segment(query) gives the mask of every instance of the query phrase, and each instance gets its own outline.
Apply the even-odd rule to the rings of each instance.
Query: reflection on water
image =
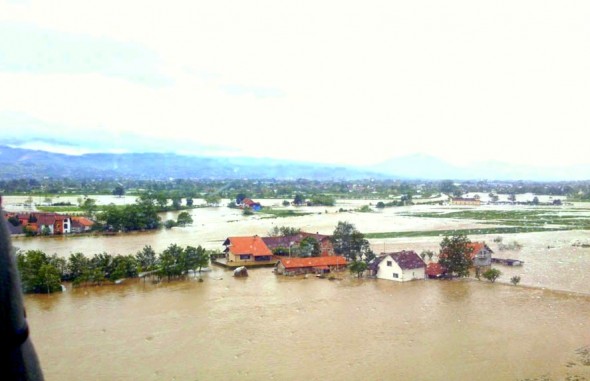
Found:
[[[255,380],[336,379],[340,380],[391,379],[518,380],[546,375],[555,380],[571,375],[590,377],[590,368],[576,358],[575,350],[590,344],[590,297],[473,281],[416,281],[405,284],[383,281],[347,279],[332,282],[327,280],[277,277],[267,269],[252,270],[248,279],[234,279],[229,272],[216,269],[203,275],[205,282],[190,280],[155,285],[138,281],[126,285],[70,289],[64,294],[27,296],[26,301],[33,336],[48,380],[95,380],[135,379],[150,380],[195,380],[236,379]]]

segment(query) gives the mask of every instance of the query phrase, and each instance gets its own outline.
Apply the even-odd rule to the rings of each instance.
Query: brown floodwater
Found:
[[[214,267],[212,272],[203,274],[204,282],[190,280],[153,284],[136,281],[124,285],[69,289],[63,294],[29,295],[25,298],[32,334],[47,380],[302,380],[519,380],[544,376],[554,381],[576,376],[590,378],[590,357],[575,352],[590,345],[590,296],[475,281],[416,281],[403,284],[377,280],[356,280],[342,273],[343,280],[277,277],[268,269],[251,270],[248,279],[234,279],[229,272]]]
[[[530,379],[573,380],[590,379],[590,356],[582,353],[590,344],[590,249],[572,245],[577,241],[590,242],[588,230],[504,235],[504,242],[519,241],[524,247],[515,251],[500,251],[493,235],[469,236],[473,240],[485,240],[499,257],[525,260],[524,267],[496,266],[504,273],[496,284],[474,281],[416,281],[405,284],[380,280],[357,280],[343,274],[341,281],[277,277],[268,269],[251,270],[249,279],[234,279],[229,272],[214,267],[212,272],[204,274],[202,283],[192,280],[153,284],[133,281],[123,285],[69,289],[63,294],[25,296],[34,341],[48,380],[232,380],[324,380],[519,380]],[[302,217],[274,219],[259,215],[244,218],[239,211],[225,207],[191,209],[194,224],[183,228],[107,236],[84,236],[15,238],[13,244],[24,250],[37,249],[64,257],[79,251],[89,256],[105,251],[112,254],[133,254],[149,243],[158,253],[172,243],[218,249],[227,236],[265,234],[274,226],[286,225],[330,235],[339,220],[351,222],[362,232],[441,230],[486,226],[477,221],[408,217],[409,208],[391,208],[375,213],[338,212],[340,208],[351,210],[367,203],[363,200],[345,200],[330,208],[298,208],[311,214]],[[438,251],[441,236],[370,240],[375,252],[407,249]],[[412,206],[411,211],[455,210],[451,207]],[[523,278],[519,287],[506,284],[514,274]],[[263,205],[280,204],[280,200],[266,200]],[[176,218],[176,213],[166,213],[162,219]]]

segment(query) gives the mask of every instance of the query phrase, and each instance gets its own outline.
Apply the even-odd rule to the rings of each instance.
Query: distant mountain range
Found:
[[[70,155],[41,151],[0,146],[0,179],[55,177],[108,179],[113,178],[156,179],[182,178],[205,179],[257,179],[270,178],[279,179],[348,180],[374,178],[379,179],[412,179],[435,180],[447,179],[464,180],[526,180],[539,181],[584,180],[590,179],[590,166],[542,168],[530,166],[521,166],[497,162],[488,162],[470,166],[461,166],[453,165],[431,156],[423,155],[411,155],[392,159],[377,165],[365,167],[339,166],[262,158],[232,157],[209,157],[187,156],[165,153],[140,153],[112,154],[108,153],[77,155]]]
[[[104,179],[115,178],[160,179],[178,178],[195,179],[241,179],[245,178],[256,179],[272,178],[279,179],[359,179],[381,177],[385,177],[368,169],[305,163],[259,158],[182,156],[174,154],[162,153],[91,154],[71,155],[0,146],[0,179],[53,177],[54,178],[89,178]]]

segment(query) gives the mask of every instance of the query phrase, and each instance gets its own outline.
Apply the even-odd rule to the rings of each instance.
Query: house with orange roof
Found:
[[[245,266],[249,263],[254,264],[258,264],[272,261],[273,255],[271,251],[259,236],[255,235],[256,236],[240,237],[228,237],[223,244],[226,247],[224,251],[228,263],[233,262],[243,263]]]
[[[275,266],[275,273],[285,275],[294,275],[310,273],[324,274],[333,271],[343,270],[347,268],[347,262],[345,258],[341,256],[325,256],[323,257],[291,258],[281,258]]]
[[[87,232],[91,230],[93,225],[94,225],[94,222],[89,219],[85,217],[72,217],[72,227],[71,229],[72,233],[80,233]]]

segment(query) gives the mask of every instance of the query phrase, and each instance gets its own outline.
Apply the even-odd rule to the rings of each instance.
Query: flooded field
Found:
[[[352,222],[362,233],[392,232],[439,231],[454,229],[488,228],[496,225],[485,224],[486,221],[465,219],[416,217],[411,214],[459,211],[473,209],[464,207],[422,205],[418,206],[389,208],[371,213],[361,213],[354,210],[371,202],[366,200],[339,200],[335,207],[302,207],[295,210],[309,214],[297,217],[277,218],[262,214],[246,217],[241,214],[241,210],[223,207],[194,209],[190,211],[194,222],[191,226],[147,232],[141,232],[108,236],[60,236],[52,237],[16,238],[13,243],[22,250],[39,249],[47,253],[67,257],[72,253],[81,252],[89,256],[103,252],[114,254],[134,254],[145,245],[151,245],[158,253],[171,244],[201,246],[213,250],[221,250],[223,241],[229,236],[265,235],[275,226],[293,226],[309,232],[317,232],[330,235],[339,221]],[[508,282],[513,275],[521,276],[521,285],[590,294],[590,277],[584,269],[590,269],[590,248],[572,246],[577,241],[590,244],[590,230],[571,230],[532,233],[502,234],[505,243],[516,240],[524,246],[519,250],[501,251],[493,240],[499,234],[469,235],[470,240],[487,242],[496,257],[519,259],[525,261],[524,267],[497,266],[504,274],[498,282]],[[376,253],[397,250],[414,250],[419,253],[423,250],[432,250],[438,252],[442,235],[425,237],[370,239],[373,249]],[[574,212],[581,218],[590,219],[590,205],[581,204],[552,208],[550,212],[565,216]],[[478,210],[505,211],[527,211],[533,208],[524,206],[485,206]],[[261,200],[263,205],[279,208],[282,200]],[[177,211],[161,214],[162,220],[176,219]],[[103,203],[122,199],[117,197],[104,196]],[[14,201],[8,196],[6,202]],[[70,197],[74,202],[77,197]],[[196,204],[203,203],[199,199]]]
[[[106,380],[131,379],[154,380],[212,380],[216,379],[271,380],[327,379],[344,380],[440,380],[581,380],[590,379],[590,276],[590,248],[573,245],[577,242],[590,243],[588,230],[565,231],[503,234],[503,242],[519,241],[521,250],[500,250],[495,234],[468,236],[472,241],[486,241],[497,257],[524,260],[523,267],[496,266],[503,274],[496,284],[474,280],[452,281],[416,281],[404,284],[379,280],[356,280],[343,272],[339,281],[277,277],[268,269],[252,270],[248,279],[236,279],[219,267],[204,275],[204,283],[191,280],[157,284],[138,282],[123,285],[70,289],[62,294],[25,296],[34,339],[48,380]],[[427,205],[393,208],[366,214],[353,211],[370,201],[345,199],[332,208],[298,208],[309,215],[277,219],[261,214],[245,218],[240,211],[224,207],[191,209],[194,225],[183,228],[107,236],[84,236],[17,238],[13,243],[22,250],[38,249],[65,257],[74,252],[124,254],[135,253],[147,244],[160,252],[172,243],[219,249],[226,236],[265,235],[274,226],[291,226],[330,235],[339,221],[349,221],[364,233],[444,230],[491,227],[482,220],[416,217],[411,214],[463,210],[469,209]],[[371,239],[374,252],[401,250],[438,250],[442,236]],[[562,206],[554,213],[588,218],[590,213],[585,205]],[[521,275],[521,285],[515,287],[507,284],[512,275]],[[493,210],[526,210],[528,207],[503,206]],[[282,200],[263,200],[263,205],[280,205]],[[163,220],[176,217],[176,212],[162,214]]]
[[[203,283],[192,280],[154,285],[139,281],[129,285],[82,288],[60,294],[27,296],[26,301],[32,333],[48,380],[228,380],[232,379],[251,380],[516,380],[540,378],[554,380],[590,378],[589,358],[582,352],[590,343],[590,298],[529,288],[472,281],[416,281],[403,284],[385,281],[345,279],[338,281],[314,278],[278,278],[267,269],[251,270],[248,279],[236,279],[220,268],[204,275]]]

